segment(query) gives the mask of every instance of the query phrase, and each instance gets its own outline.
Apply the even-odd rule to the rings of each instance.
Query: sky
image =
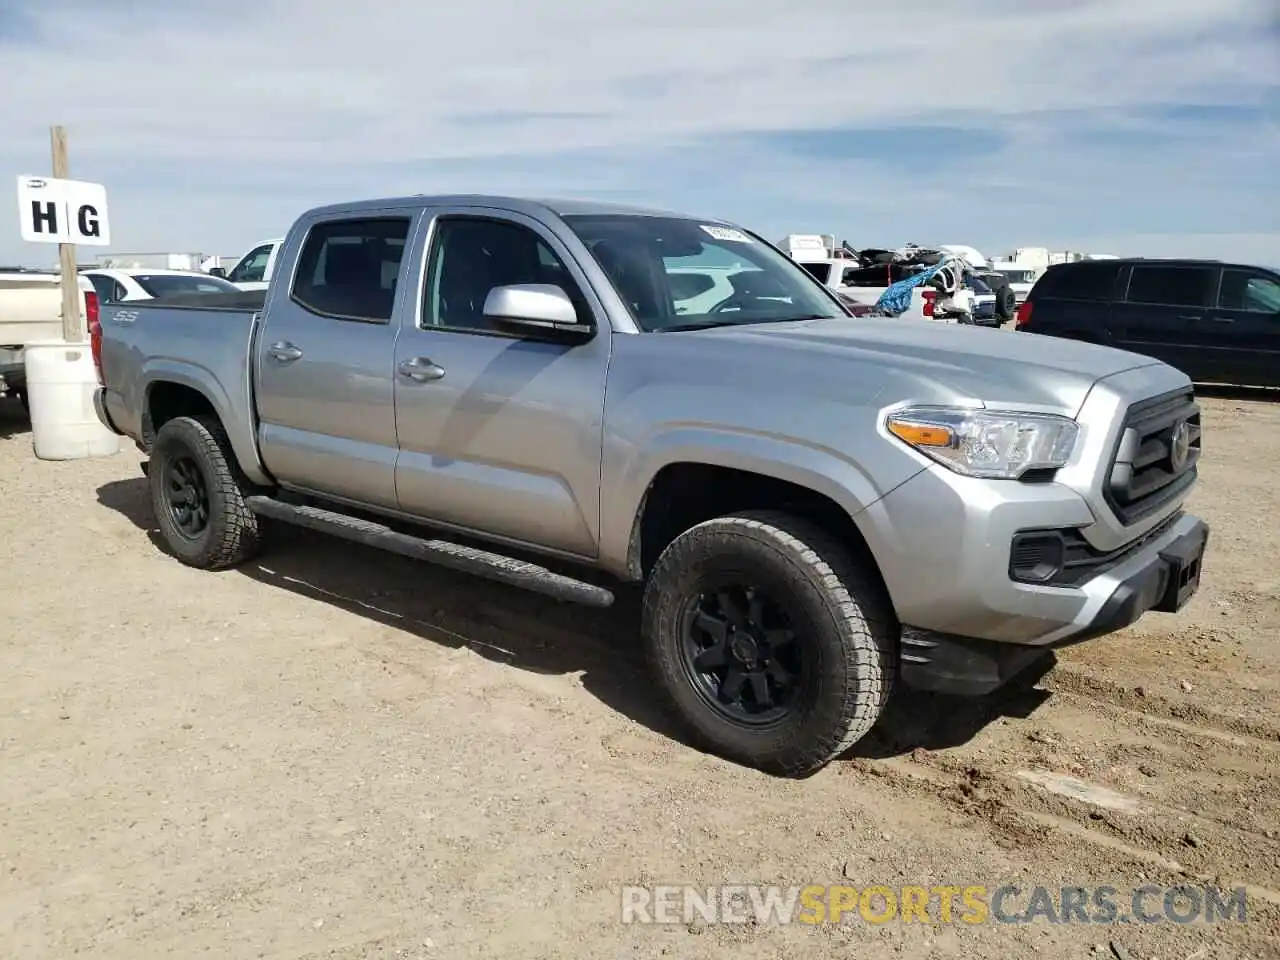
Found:
[[[0,263],[51,264],[57,248],[20,241],[16,209],[16,176],[49,174],[49,125],[68,128],[72,177],[107,185],[113,251],[235,255],[285,232],[298,213],[321,203],[404,194],[466,192],[615,200],[737,221],[776,242],[789,233],[833,233],[857,247],[964,242],[992,255],[1028,245],[1126,255],[1218,257],[1280,266],[1280,0],[931,0],[805,4],[787,0],[591,0],[427,2],[420,0],[258,0],[244,4],[182,0],[0,0]],[[106,251],[83,246],[81,263]]]

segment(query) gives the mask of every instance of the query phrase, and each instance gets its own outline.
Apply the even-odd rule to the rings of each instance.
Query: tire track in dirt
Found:
[[[1262,947],[1280,939],[1280,890],[1238,873],[1237,851],[1228,847],[1225,855],[1196,858],[1199,852],[1225,847],[1215,839],[1202,840],[1196,849],[1173,844],[1171,835],[1152,828],[1149,817],[1158,811],[1143,807],[1141,813],[1130,814],[1042,788],[1011,773],[998,773],[917,752],[915,756],[882,760],[853,760],[847,771],[870,775],[909,795],[934,798],[993,829],[1001,846],[1027,852],[1049,864],[1071,863],[1072,883],[1112,882],[1119,886],[1152,883],[1163,886],[1210,885],[1225,889],[1246,887],[1248,925],[1217,925],[1216,934],[1223,944],[1239,948],[1242,956],[1263,957]]]
[[[1127,686],[1086,671],[1058,668],[1048,675],[1042,683],[1049,692],[1064,692],[1086,697],[1101,704],[1126,708],[1133,711],[1189,725],[1206,735],[1227,733],[1280,746],[1280,727],[1261,719],[1220,713],[1195,703],[1175,701],[1149,691],[1143,686]]]
[[[1251,915],[1272,938],[1280,934],[1280,730],[1263,721],[1230,715],[1128,687],[1091,674],[1059,667],[1040,682],[1049,699],[1023,716],[1010,715],[1001,703],[973,704],[906,702],[873,737],[879,739],[848,767],[886,780],[906,792],[935,797],[964,814],[986,822],[1012,845],[1041,847],[1045,857],[1067,858],[1084,874],[1121,874],[1167,884],[1194,883],[1247,888]],[[955,746],[929,748],[935,733],[949,722],[980,727],[971,738]]]

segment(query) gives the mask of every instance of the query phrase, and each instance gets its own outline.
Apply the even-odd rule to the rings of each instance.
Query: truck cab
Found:
[[[249,251],[225,274],[225,278],[243,291],[266,290],[275,270],[283,238],[278,238],[258,243]],[[216,276],[222,271],[215,271]]]

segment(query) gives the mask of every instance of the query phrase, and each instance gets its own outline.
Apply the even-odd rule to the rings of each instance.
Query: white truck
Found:
[[[59,273],[39,270],[14,269],[0,271],[0,394],[13,394],[26,405],[26,385],[24,348],[27,343],[62,337],[62,296]],[[96,320],[99,303],[96,292],[89,280],[81,276],[78,280],[84,315],[89,320]]]
[[[209,271],[214,275],[223,277],[243,291],[255,291],[266,290],[274,271],[283,237],[261,242],[254,246],[248,253],[244,254],[230,271],[224,271],[219,268],[214,268]]]

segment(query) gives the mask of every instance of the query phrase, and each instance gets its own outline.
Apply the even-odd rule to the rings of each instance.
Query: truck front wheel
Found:
[[[244,496],[247,484],[237,468],[222,425],[213,417],[178,417],[165,422],[157,434],[151,450],[151,462],[147,472],[154,513],[164,541],[175,557],[188,566],[210,570],[232,567],[253,555],[259,547],[258,518],[246,506]]]
[[[812,523],[777,512],[752,512],[705,521],[676,538],[661,555],[645,588],[643,628],[647,657],[678,716],[706,749],[730,760],[781,776],[804,776],[824,766],[864,736],[880,716],[895,679],[898,625],[880,583],[861,569],[848,550]]]

